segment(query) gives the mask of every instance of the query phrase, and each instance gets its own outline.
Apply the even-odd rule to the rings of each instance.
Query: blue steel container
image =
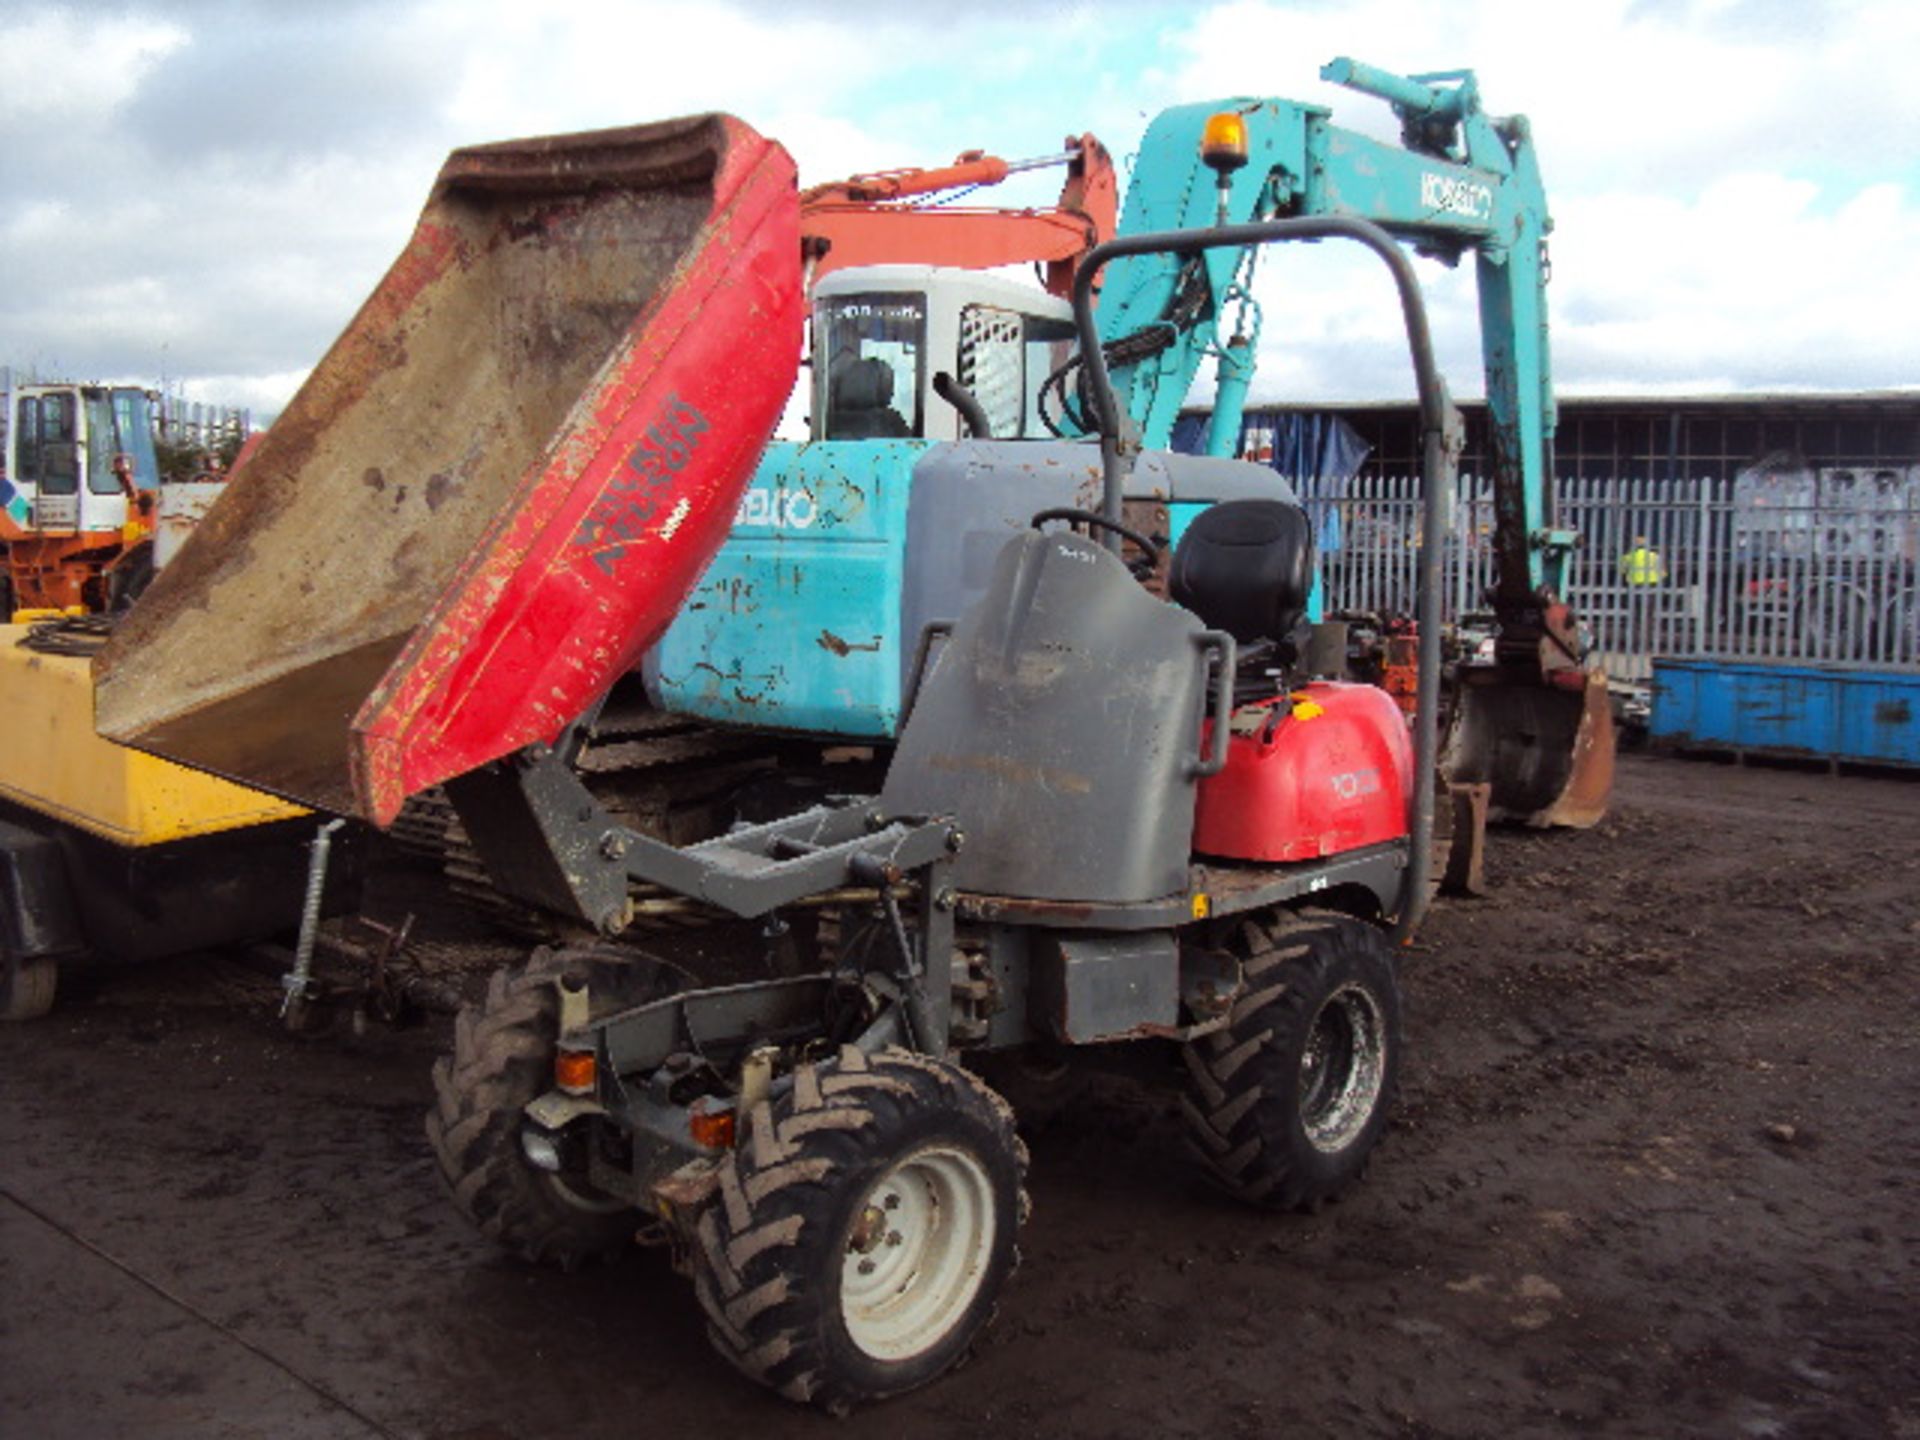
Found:
[[[1920,766],[1920,673],[1858,667],[1670,658],[1655,658],[1650,736],[1673,744],[1760,752],[1832,761]]]

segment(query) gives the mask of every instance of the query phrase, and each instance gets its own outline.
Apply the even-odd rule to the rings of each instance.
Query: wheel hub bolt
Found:
[[[869,1205],[860,1213],[849,1236],[849,1245],[852,1250],[861,1254],[871,1253],[880,1243],[886,1231],[886,1222],[883,1212],[877,1207]]]

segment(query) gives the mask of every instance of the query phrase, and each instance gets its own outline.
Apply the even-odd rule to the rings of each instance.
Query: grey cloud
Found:
[[[441,84],[430,58],[397,47],[376,13],[362,12],[347,23],[330,11],[316,11],[270,22],[197,26],[192,41],[159,62],[121,118],[128,131],[152,152],[187,161],[212,153],[245,153],[261,158],[378,142],[430,113]]]
[[[1676,10],[1683,11],[1688,24],[1729,40],[1788,42],[1808,37],[1841,20],[1850,6],[1830,0],[1740,0],[1724,5],[1694,3],[1676,6],[1673,0],[1638,0],[1627,8],[1625,18],[1630,22],[1674,20]]]
[[[0,361],[78,375],[282,374],[313,363],[397,251],[448,145],[497,136],[445,133],[440,91],[456,81],[467,50],[457,32],[424,43],[420,9],[370,0],[316,6],[216,0],[79,1],[65,8],[88,17],[138,15],[177,21],[193,41],[159,61],[105,135],[16,121],[0,162]],[[1608,117],[1592,117],[1593,132],[1562,137],[1538,127],[1550,197],[1589,195],[1612,187],[1687,197],[1739,166],[1785,170],[1884,153],[1886,101],[1846,105],[1779,104],[1739,136],[1671,134],[1656,146],[1596,146]],[[1568,264],[1553,292],[1556,371],[1566,385],[1587,388],[1627,375],[1644,384],[1708,381],[1763,387],[1803,384],[1878,386],[1911,374],[1913,358],[1860,345],[1749,347],[1749,354],[1624,353],[1607,335],[1645,315],[1635,293],[1589,284]],[[737,0],[733,10],[768,19],[856,23],[876,54],[907,34],[942,37],[972,31],[1047,46],[1070,19],[1145,27],[1144,12],[1179,13],[1150,3],[1034,6],[1018,0],[988,0],[954,13],[902,8],[884,13],[831,0]],[[968,109],[966,94],[888,99],[858,118],[877,134],[943,137],[924,159],[939,160],[963,143],[1005,147],[1060,134],[1051,92],[1037,83],[1030,99],[996,113]],[[1305,398],[1379,398],[1409,393],[1404,346],[1346,335],[1299,345]],[[1443,365],[1460,394],[1479,393],[1478,334],[1469,296],[1429,280]],[[1035,73],[1084,81],[1087,93],[1065,97],[1075,125],[1157,108],[1130,89],[1136,77],[1104,77],[1043,56]],[[1744,0],[1711,22],[1791,38],[1841,8]],[[66,213],[25,236],[20,217],[58,204]],[[1278,340],[1288,320],[1283,298],[1269,305],[1268,335]],[[1049,173],[1019,198],[1041,204],[1056,182]],[[528,76],[529,87],[565,85],[566,76]],[[993,63],[985,44],[960,65]],[[1639,95],[1622,103],[1659,107],[1664,97]],[[1100,130],[1124,154],[1120,126]],[[1702,82],[1738,85],[1738,74]]]
[[[77,14],[119,18],[154,18],[188,22],[219,21],[239,25],[286,20],[297,20],[313,16],[337,18],[392,9],[389,0],[60,0],[58,8]]]
[[[880,13],[867,0],[735,0],[730,7],[742,13],[786,20],[802,15],[869,26],[876,24],[928,30],[949,30],[977,20],[1019,19],[1043,23],[1078,20],[1146,10],[1178,11],[1163,0],[1007,0],[975,0],[966,6],[942,9],[907,7]]]
[[[397,47],[409,13],[371,4],[269,5],[162,0],[137,6],[85,3],[66,7],[86,17],[170,19],[190,32],[190,41],[156,62],[105,131],[18,120],[0,159],[0,259],[0,362],[73,377],[286,373],[313,364],[399,246],[445,147],[435,135],[436,58]]]

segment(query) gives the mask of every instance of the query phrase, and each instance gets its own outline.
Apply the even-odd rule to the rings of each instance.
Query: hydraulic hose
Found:
[[[1194,255],[1183,262],[1161,317],[1123,336],[1103,342],[1103,355],[1109,368],[1139,365],[1166,351],[1204,318],[1210,290],[1205,269]],[[1083,363],[1077,352],[1046,378],[1038,398],[1040,418],[1052,435],[1064,436],[1060,421],[1065,421],[1075,432],[1084,433],[1094,428],[1069,399],[1069,387]],[[1057,396],[1058,414],[1049,413],[1048,395]]]
[[[991,424],[983,406],[969,390],[959,384],[949,372],[941,371],[934,376],[933,387],[936,394],[956,409],[966,423],[972,438],[992,439]]]

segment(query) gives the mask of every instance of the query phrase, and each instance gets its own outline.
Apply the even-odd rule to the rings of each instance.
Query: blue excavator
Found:
[[[1401,77],[1343,57],[1323,67],[1322,78],[1389,102],[1402,128],[1399,147],[1332,126],[1323,108],[1270,98],[1182,107],[1161,114],[1144,138],[1120,233],[1294,217],[1335,216],[1370,219],[1420,254],[1453,266],[1471,255],[1476,274],[1496,527],[1497,579],[1488,600],[1498,623],[1493,664],[1458,668],[1444,766],[1455,784],[1488,784],[1493,814],[1541,825],[1591,826],[1604,815],[1612,784],[1614,739],[1606,681],[1565,598],[1569,561],[1577,537],[1556,520],[1553,467],[1554,405],[1546,298],[1550,216],[1527,120],[1487,114],[1470,70]],[[1214,456],[1235,454],[1258,335],[1258,312],[1248,291],[1256,252],[1215,250],[1184,257],[1146,256],[1114,266],[1101,300],[1101,332],[1118,388],[1147,448],[1164,447],[1201,359],[1215,358],[1219,383],[1205,449]],[[1215,180],[1208,188],[1190,158],[1197,152]]]
[[[900,264],[839,271],[814,288],[812,440],[769,446],[719,556],[645,667],[654,735],[671,715],[738,729],[885,746],[896,736],[921,637],[977,600],[999,546],[1040,507],[1088,505],[1100,489],[1097,456],[1073,439],[1089,431],[1066,303],[994,275]],[[1399,146],[1331,125],[1325,107],[1263,97],[1170,108],[1151,123],[1138,151],[1118,228],[1121,237],[1282,218],[1345,217],[1372,220],[1418,253],[1452,265],[1471,256],[1477,276],[1500,565],[1490,603],[1499,624],[1493,664],[1460,664],[1448,707],[1444,770],[1456,785],[1489,787],[1492,815],[1543,825],[1591,826],[1604,813],[1612,782],[1613,731],[1604,675],[1592,661],[1565,592],[1573,534],[1555,522],[1552,465],[1554,418],[1545,296],[1550,218],[1526,119],[1489,116],[1468,70],[1404,78],[1343,58],[1324,67],[1324,78],[1389,102],[1403,127]],[[1172,429],[1197,374],[1212,360],[1219,379],[1205,455],[1234,457],[1260,329],[1250,284],[1257,248],[1120,257],[1107,267],[1096,315],[1130,447],[1140,454],[1125,503],[1128,524],[1170,547],[1206,507],[1253,493],[1294,498],[1280,478],[1168,455]],[[1016,471],[983,465],[971,440],[1032,440],[1031,459]]]

